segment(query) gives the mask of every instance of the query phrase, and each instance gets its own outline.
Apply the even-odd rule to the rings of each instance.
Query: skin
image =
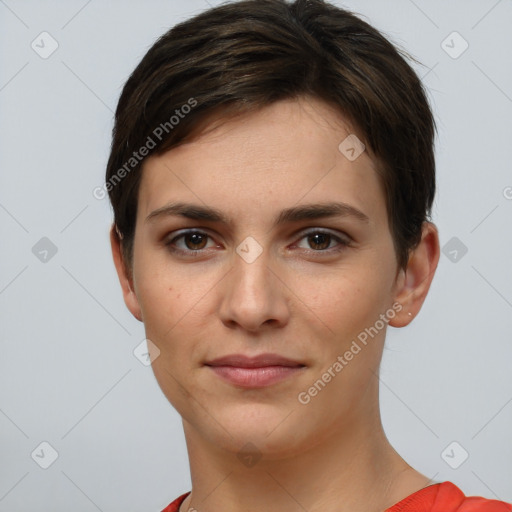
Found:
[[[164,395],[182,416],[190,463],[192,491],[180,511],[330,511],[349,510],[353,512],[381,511],[433,482],[409,466],[389,444],[382,427],[378,403],[379,385],[378,373],[386,332],[385,326],[306,406],[298,401],[298,394],[308,390],[366,328],[374,325],[379,316],[398,304],[403,308],[388,323],[395,328],[405,326],[415,317],[424,302],[440,256],[437,227],[426,221],[420,245],[411,253],[407,270],[399,270],[387,219],[385,197],[375,170],[375,161],[368,149],[352,162],[338,150],[339,143],[354,131],[338,112],[315,98],[281,101],[256,112],[210,125],[210,129],[183,145],[145,161],[139,194],[132,269],[125,266],[115,230],[110,230],[113,256],[127,307],[144,324],[147,338],[154,343],[152,368]],[[234,353],[253,355],[274,352],[306,365],[292,377],[262,389],[246,389],[227,383],[204,365],[204,361]],[[358,209],[369,218],[365,223],[353,216],[311,219],[274,226],[273,219],[284,209],[307,204],[339,201]],[[217,208],[230,220],[227,224],[168,215],[146,221],[147,215],[173,201]],[[263,252],[249,264],[235,250],[247,236],[255,238]],[[182,237],[172,243],[186,254],[173,253],[168,245],[181,230],[194,228],[210,236],[201,238]],[[250,442],[259,460],[250,467],[237,456]],[[319,240],[303,232],[328,231],[333,237]],[[350,243],[341,245],[336,236]]]

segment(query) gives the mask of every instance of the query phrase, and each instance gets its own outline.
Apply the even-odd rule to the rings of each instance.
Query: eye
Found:
[[[304,234],[301,240],[305,239],[310,248],[310,252],[328,252],[339,251],[350,245],[350,239],[347,237],[341,237],[327,231],[321,230],[313,230]],[[339,243],[333,247],[331,244],[335,241]]]
[[[207,233],[196,230],[188,230],[174,237],[165,243],[171,252],[195,256],[201,253],[206,247],[208,239],[211,238]]]
[[[190,230],[182,232],[165,242],[165,246],[172,252],[181,255],[189,257],[194,257],[199,256],[209,248],[218,247],[213,242],[210,235],[205,232],[197,230]],[[309,247],[300,247],[299,243],[296,246],[300,248],[304,248],[311,253],[327,253],[338,252],[350,246],[351,240],[348,236],[342,236],[336,235],[328,231],[316,229],[303,234],[300,240],[305,240]],[[213,245],[207,246],[209,239],[211,240]]]

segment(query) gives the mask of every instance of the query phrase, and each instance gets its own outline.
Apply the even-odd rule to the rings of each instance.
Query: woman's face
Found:
[[[257,112],[222,124],[191,142],[145,161],[140,188],[133,257],[133,296],[126,299],[132,313],[143,320],[152,351],[154,373],[163,392],[184,419],[185,431],[209,443],[236,452],[251,442],[261,452],[274,457],[292,453],[369,422],[376,412],[377,370],[381,357],[387,322],[400,308],[395,299],[404,273],[397,274],[397,262],[387,218],[385,198],[367,150],[359,153],[347,125],[341,123],[339,114],[317,99],[280,101]],[[322,204],[328,208],[338,204],[338,213],[322,214]],[[178,204],[190,213],[160,209]],[[211,209],[220,214],[222,221],[202,214]]]

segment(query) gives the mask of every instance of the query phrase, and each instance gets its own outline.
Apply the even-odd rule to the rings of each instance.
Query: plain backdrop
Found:
[[[113,216],[108,201],[94,198],[93,189],[103,183],[115,106],[124,81],[156,38],[177,22],[219,3],[214,0],[157,0],[122,2],[118,0],[0,0],[0,217],[1,239],[0,294],[0,511],[158,511],[191,486],[180,417],[164,397],[152,373],[133,353],[144,339],[143,325],[134,319],[125,307],[111,257],[107,233]],[[418,317],[405,329],[389,329],[381,373],[382,418],[389,440],[409,463],[435,481],[451,480],[467,493],[512,501],[512,227],[512,2],[504,0],[436,0],[352,1],[337,4],[355,11],[422,62],[414,67],[426,85],[440,131],[436,146],[438,186],[433,218],[439,229],[443,253],[431,291]]]

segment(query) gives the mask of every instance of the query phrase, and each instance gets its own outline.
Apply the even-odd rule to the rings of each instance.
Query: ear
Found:
[[[116,229],[115,223],[113,224],[110,231],[110,239],[113,259],[121,286],[124,299],[126,306],[136,319],[142,322],[143,321],[140,306],[133,287],[133,278],[131,273],[124,262],[121,244],[121,240]]]
[[[417,247],[410,254],[406,270],[401,269],[396,281],[395,296],[395,301],[401,304],[402,308],[388,324],[394,327],[402,327],[409,324],[418,313],[427,295],[438,264],[440,253],[438,230],[434,224],[427,221],[423,223],[421,240]]]

